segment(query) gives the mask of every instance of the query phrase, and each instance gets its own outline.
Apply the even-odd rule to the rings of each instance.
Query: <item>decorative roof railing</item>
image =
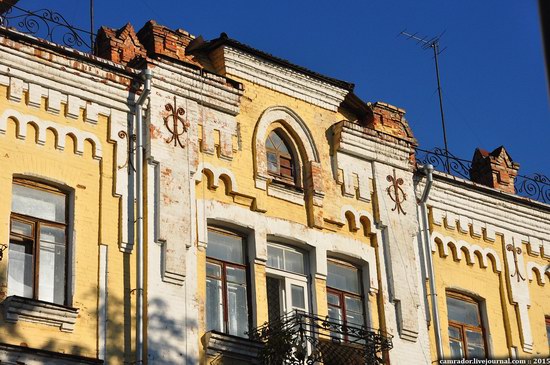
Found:
[[[0,15],[0,26],[12,28],[22,33],[26,33],[45,40],[62,45],[88,52],[92,50],[92,46],[93,33],[76,27],[72,25],[59,13],[49,9],[42,9],[34,11],[29,11],[14,5],[8,10]]]
[[[262,363],[268,365],[311,365],[319,363],[328,364],[357,365],[378,365],[384,363],[383,353],[393,348],[392,336],[381,331],[361,326],[355,326],[305,313],[300,311],[293,311],[274,321],[265,324],[251,331],[250,335],[251,339],[263,342],[264,346],[260,354]]]
[[[470,170],[472,165],[471,161],[458,158],[449,152],[446,153],[442,148],[435,148],[431,151],[419,149],[416,150],[416,161],[420,164],[431,164],[437,170],[448,174],[470,180]],[[517,195],[545,203],[550,204],[550,178],[540,173],[525,175],[516,175],[514,185]]]

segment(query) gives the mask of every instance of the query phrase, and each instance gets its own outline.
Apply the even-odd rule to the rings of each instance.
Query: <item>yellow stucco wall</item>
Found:
[[[317,207],[313,208],[322,211],[325,218],[340,219],[342,206],[351,205],[358,210],[373,212],[372,203],[361,202],[357,199],[343,196],[340,185],[336,184],[332,171],[330,146],[327,138],[329,127],[345,118],[342,114],[324,109],[289,96],[235,77],[230,77],[244,84],[244,94],[241,99],[240,112],[236,117],[239,124],[241,148],[233,154],[233,161],[222,160],[216,156],[200,153],[198,163],[207,163],[217,167],[227,167],[234,173],[239,189],[239,193],[256,200],[256,204],[251,204],[251,199],[238,199],[227,194],[224,182],[220,180],[220,186],[216,189],[209,188],[208,175],[204,175],[201,182],[196,185],[196,196],[199,202],[203,199],[213,200],[227,204],[239,204],[253,210],[257,207],[265,212],[257,212],[269,217],[278,218],[301,224],[307,229],[320,229],[309,227],[306,207],[267,195],[266,191],[255,188],[254,178],[255,154],[254,150],[255,128],[263,112],[270,107],[284,106],[294,111],[306,124],[314,139],[321,163],[323,174],[324,199],[322,208]],[[265,265],[254,264],[254,281],[255,323],[260,325],[267,321],[267,296],[265,280]],[[326,279],[314,278],[315,283],[310,283],[314,289],[316,311],[322,318],[328,314],[326,299]],[[335,231],[343,237],[351,238],[362,241],[371,246],[371,238],[361,229],[352,231],[346,221],[343,227],[325,224],[323,231]],[[370,302],[372,327],[380,328],[377,295],[364,294]],[[205,253],[199,251],[197,278],[205,277]],[[205,327],[204,312],[201,308],[200,313],[199,338],[203,338]],[[206,293],[203,280],[199,280],[198,294],[203,304]],[[201,360],[205,357],[203,347],[201,344]],[[267,133],[279,125],[274,123]],[[219,136],[215,141],[219,144]]]
[[[0,243],[8,243],[12,182],[14,176],[37,178],[44,182],[63,184],[74,192],[74,216],[69,218],[73,229],[72,247],[75,256],[67,260],[74,279],[74,292],[72,296],[72,306],[80,309],[73,333],[61,332],[59,328],[38,323],[31,323],[20,319],[17,323],[7,323],[1,318],[0,342],[95,358],[98,354],[98,292],[99,244],[107,245],[109,274],[107,283],[109,295],[107,339],[107,360],[112,364],[123,363],[125,348],[131,342],[126,338],[130,332],[129,309],[131,304],[124,301],[125,284],[130,280],[133,263],[119,251],[119,199],[113,196],[114,145],[108,142],[108,118],[100,117],[97,125],[83,122],[83,110],[77,120],[66,118],[63,109],[58,115],[46,112],[46,102],[44,98],[39,109],[26,106],[25,97],[18,103],[7,100],[7,89],[0,86],[0,115],[10,109],[40,121],[50,121],[62,126],[68,126],[92,133],[97,136],[102,145],[103,153],[100,161],[92,157],[92,145],[85,141],[83,156],[76,154],[72,138],[67,137],[64,150],[55,149],[55,134],[48,130],[44,147],[37,144],[35,128],[29,122],[26,139],[16,139],[16,119],[9,119],[6,134],[0,134],[0,191],[2,195],[0,202]],[[0,264],[0,285],[2,300],[7,294],[7,270],[9,254],[7,249]]]
[[[548,285],[543,286],[537,283],[536,279],[528,283],[531,305],[528,310],[532,335],[534,344],[532,353],[528,353],[523,350],[520,325],[516,307],[512,302],[507,281],[507,272],[503,250],[503,237],[497,234],[494,242],[489,240],[442,226],[431,223],[431,231],[452,238],[453,242],[464,241],[470,244],[478,245],[482,248],[492,248],[497,252],[502,268],[502,272],[496,272],[490,260],[487,267],[481,267],[478,256],[473,263],[469,264],[467,260],[467,254],[463,253],[462,260],[457,260],[455,249],[449,248],[449,255],[445,258],[440,244],[438,244],[438,251],[432,254],[441,322],[441,332],[445,357],[450,355],[449,345],[446,295],[447,291],[454,291],[471,297],[479,301],[482,314],[486,316],[483,324],[488,348],[488,355],[492,358],[504,358],[511,357],[510,348],[516,347],[519,358],[542,357],[548,356],[548,344],[546,336],[545,321],[544,317],[550,313],[550,293]],[[430,331],[432,358],[436,360],[434,327],[432,324]],[[524,251],[524,261],[534,261],[540,264],[549,264],[540,257],[527,256]]]

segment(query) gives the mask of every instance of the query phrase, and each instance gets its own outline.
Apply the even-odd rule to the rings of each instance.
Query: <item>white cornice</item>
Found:
[[[231,86],[226,85],[226,79],[222,77],[211,74],[201,74],[200,70],[196,70],[163,60],[161,61],[152,61],[155,66],[153,70],[154,76],[153,82],[155,87],[175,95],[194,100],[203,105],[234,115],[239,114],[239,104],[242,91]]]
[[[38,48],[28,45],[19,45],[15,47],[4,38],[0,37],[0,78],[0,82],[5,84],[8,77],[15,77],[27,83],[37,85],[48,90],[54,90],[66,95],[73,95],[85,100],[93,101],[101,106],[120,110],[126,112],[130,110],[128,99],[128,85],[112,81],[112,77],[128,80],[128,75],[120,75],[91,64],[86,64],[83,60],[61,56],[52,52],[47,60],[34,55]],[[80,64],[79,68],[75,68],[75,63]],[[45,53],[50,51],[41,51]]]
[[[522,240],[528,244],[530,253],[538,256],[541,247],[545,247],[544,256],[550,258],[550,210],[546,211],[493,196],[483,191],[470,189],[456,183],[435,179],[428,203],[433,208],[433,219],[435,224],[442,224],[445,217],[445,224],[450,228],[456,227],[463,232],[470,232],[470,226],[473,234],[480,236],[484,227],[486,239],[493,240],[495,233],[505,234],[507,233],[520,235]]]
[[[409,170],[412,168],[409,157],[412,149],[409,146],[403,145],[382,139],[378,136],[374,135],[365,132],[366,128],[359,126],[352,128],[345,126],[342,122],[335,127],[335,136],[337,143],[336,147],[338,152],[344,152],[364,160],[380,162],[397,168]],[[373,134],[378,132],[372,130]]]
[[[336,111],[349,91],[282,66],[280,66],[268,61],[239,50],[228,46],[224,46],[224,58],[226,74],[233,75],[249,81],[283,93],[296,98],[332,111]]]

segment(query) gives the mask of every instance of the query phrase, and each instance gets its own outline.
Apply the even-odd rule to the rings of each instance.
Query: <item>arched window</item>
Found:
[[[294,183],[296,176],[296,162],[289,144],[284,135],[281,131],[274,130],[267,137],[265,146],[266,148],[267,168],[270,175],[288,182]]]
[[[486,341],[481,317],[481,313],[478,302],[468,296],[448,291],[446,300],[447,304],[448,320],[449,342],[452,359],[459,359],[464,358],[468,359],[477,358],[486,358]]]

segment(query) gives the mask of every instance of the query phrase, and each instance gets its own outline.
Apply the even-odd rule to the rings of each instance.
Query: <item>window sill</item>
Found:
[[[304,194],[302,190],[294,186],[286,184],[282,184],[278,181],[271,180],[273,181],[269,184],[267,192],[269,196],[275,197],[281,199],[303,206],[305,201],[304,198]]]
[[[79,309],[64,306],[57,304],[16,296],[9,296],[2,303],[4,313],[4,317],[6,322],[16,323],[20,320],[58,327],[62,332],[73,332],[76,321],[78,315]]]
[[[245,338],[226,334],[215,331],[210,331],[205,334],[204,339],[204,344],[207,351],[207,355],[211,357],[219,357],[232,360],[236,363],[249,364],[260,364],[258,359],[259,353],[263,347],[262,343]]]

